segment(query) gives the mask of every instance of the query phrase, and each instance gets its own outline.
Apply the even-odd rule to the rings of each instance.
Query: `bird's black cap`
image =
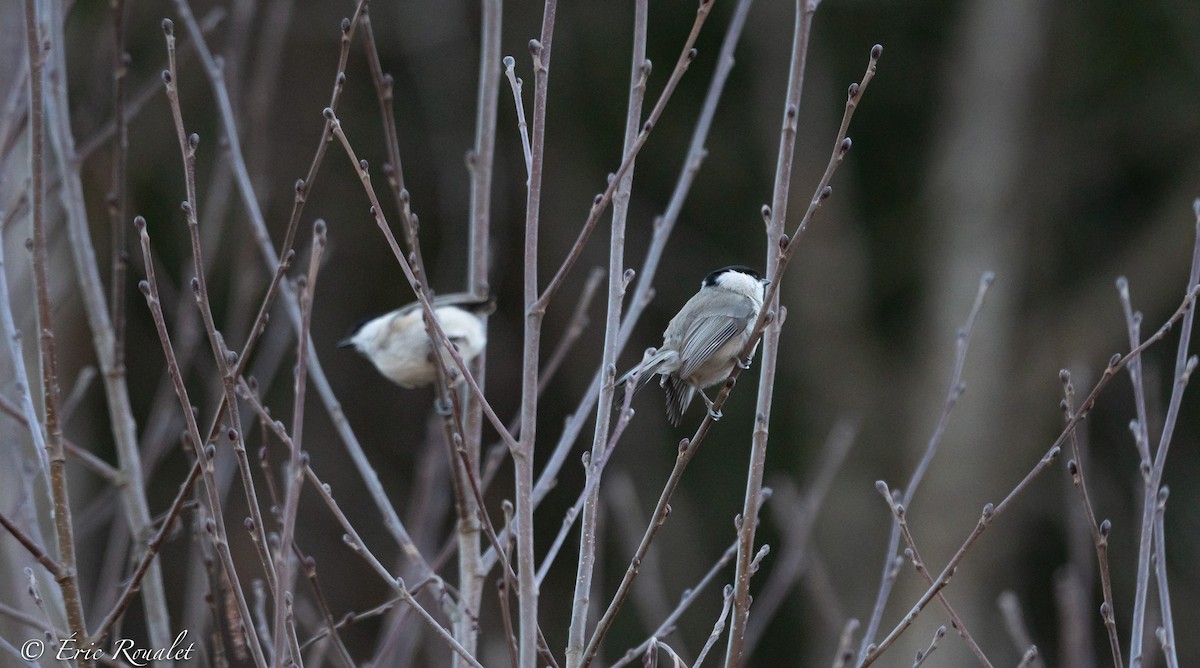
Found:
[[[702,284],[703,287],[708,287],[716,284],[717,277],[727,272],[733,271],[751,276],[757,280],[762,280],[761,275],[755,269],[742,265],[731,265],[714,271],[706,276]]]

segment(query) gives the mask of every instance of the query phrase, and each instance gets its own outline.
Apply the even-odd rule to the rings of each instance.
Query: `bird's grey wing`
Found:
[[[732,295],[716,295],[705,307],[712,315],[696,318],[686,333],[682,345],[681,356],[684,361],[677,375],[685,378],[691,375],[707,362],[718,349],[732,338],[741,334],[751,322],[755,315],[753,304],[743,297]]]
[[[495,309],[495,297],[480,297],[468,292],[438,294],[434,296],[433,303],[434,309],[449,306],[456,306],[475,314],[492,313]],[[420,301],[414,301],[399,308],[392,312],[397,316],[402,316],[420,309]]]
[[[483,297],[467,292],[439,294],[435,296],[433,302],[434,307],[455,306],[475,314],[492,313],[495,309],[495,297]]]

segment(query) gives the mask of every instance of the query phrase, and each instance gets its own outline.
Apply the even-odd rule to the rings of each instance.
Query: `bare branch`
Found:
[[[1194,297],[1200,281],[1200,198],[1193,205],[1196,222],[1196,238],[1186,294],[1190,297],[1185,302],[1176,357],[1173,387],[1158,446],[1144,491],[1142,523],[1140,529],[1139,551],[1129,659],[1129,666],[1137,666],[1141,660],[1147,601],[1150,585],[1150,562],[1154,520],[1157,504],[1157,498],[1164,474],[1166,460],[1190,372],[1195,364],[1189,354],[1189,348],[1195,313]]]
[[[968,349],[986,294],[995,277],[991,272],[986,272],[981,278],[973,305],[965,323],[956,336],[956,351],[949,385],[943,407],[924,453],[908,482],[899,503],[906,508],[911,505],[917,489],[934,457],[952,412],[965,389],[965,384],[961,380]],[[886,558],[877,595],[859,651],[859,661],[866,657],[868,646],[873,642],[890,596],[894,577],[890,573],[898,548],[901,536],[901,523],[894,517],[886,553]]]
[[[57,579],[65,603],[67,619],[71,632],[80,638],[88,636],[76,573],[75,543],[66,473],[62,431],[58,416],[59,392],[56,351],[47,276],[47,239],[45,220],[44,118],[46,106],[43,39],[49,42],[61,36],[61,32],[45,37],[40,33],[38,3],[34,0],[25,0],[26,43],[30,74],[30,169],[32,176],[33,245],[33,277],[37,305],[46,454],[49,465],[49,476],[61,577]],[[62,146],[61,135],[52,130],[53,144]]]
[[[1070,445],[1073,457],[1066,464],[1074,487],[1078,493],[1096,551],[1104,605],[1109,614],[1103,615],[1103,620],[1107,633],[1114,666],[1119,668],[1123,666],[1118,635],[1113,614],[1114,606],[1111,579],[1108,560],[1108,540],[1111,524],[1108,520],[1098,523],[1084,477],[1083,456],[1079,443],[1078,430],[1072,430],[1070,437]],[[1063,408],[1066,422],[1070,423],[1074,410],[1074,388],[1069,371],[1063,368],[1059,375],[1064,392]],[[1132,362],[1136,363],[1140,360],[1136,358]],[[1031,643],[1022,643],[1023,646]]]
[[[1167,486],[1162,486],[1159,491],[1155,511],[1154,533],[1155,537],[1155,566],[1162,621],[1162,625],[1156,632],[1161,644],[1168,668],[1178,668],[1179,664],[1176,647],[1173,619],[1166,567],[1166,537],[1164,523],[1165,506],[1169,492]]]
[[[607,459],[609,434],[615,391],[614,383],[618,350],[617,346],[625,289],[631,276],[624,268],[625,231],[634,170],[630,160],[630,166],[619,179],[613,178],[614,193],[608,273],[608,293],[601,367],[603,371],[601,391],[597,406],[591,460]],[[599,486],[603,468],[589,463],[585,465],[587,485],[592,490],[584,496],[577,568],[566,652],[567,668],[578,667],[584,648],[595,558],[597,522],[600,511]],[[637,139],[650,64],[646,57],[646,42],[648,15],[648,0],[638,0],[635,4],[629,92],[625,123],[623,153],[629,153]]]
[[[1005,628],[1018,651],[1022,651],[1026,648],[1033,646],[1032,638],[1026,625],[1020,607],[1020,603],[1016,594],[1010,590],[1004,590],[998,597],[997,604],[1002,614]],[[1038,658],[1031,666],[1041,668],[1043,664]]]
[[[900,493],[891,491],[883,481],[877,481],[876,487],[890,507],[894,518],[900,525],[902,535],[908,547],[904,552],[927,585],[934,584],[921,556],[907,523],[906,508],[897,501]],[[966,643],[981,665],[987,668],[992,668],[992,664],[986,657],[977,643],[966,628],[961,619],[942,592],[938,591],[937,597],[956,631]],[[918,654],[918,664],[924,660]],[[944,633],[944,627],[940,630]]]
[[[757,522],[744,520],[757,516],[766,458],[782,321],[787,317],[776,289],[769,301],[764,300],[762,310],[774,312],[776,316],[763,332],[763,350],[742,513],[743,521],[739,529],[739,545],[733,593],[733,609],[725,661],[726,666],[737,668],[745,663],[745,638],[751,602],[749,583]],[[788,199],[794,161],[798,111],[801,102],[808,46],[815,3],[795,2],[793,40],[777,156],[776,170],[770,209],[772,213],[767,221],[765,259],[766,275],[776,276],[783,250],[778,243],[785,233]]]
[[[245,632],[244,638],[256,665],[262,668],[267,665],[258,636],[250,631],[252,619],[231,553],[223,516],[220,494],[213,472],[213,459],[216,453],[216,444],[209,443],[200,433],[190,399],[182,377],[161,308],[150,245],[150,238],[146,230],[146,221],[139,216],[134,222],[139,234],[148,278],[138,283],[151,311],[167,365],[187,427],[187,439],[192,445],[197,461],[200,465],[211,516],[206,523],[225,575],[230,582],[232,594]],[[240,438],[237,430],[231,428],[227,435]]]

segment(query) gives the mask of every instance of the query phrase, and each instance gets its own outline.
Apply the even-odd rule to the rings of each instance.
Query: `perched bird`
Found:
[[[363,322],[352,335],[339,343],[340,348],[352,347],[369,359],[383,376],[404,388],[413,388],[432,384],[436,378],[433,342],[426,331],[422,308],[418,301],[391,312]],[[456,293],[434,297],[434,312],[441,327],[464,361],[469,362],[481,352],[486,344],[486,332],[479,315],[489,313],[494,309],[494,299],[484,299],[465,293]],[[455,368],[453,358],[443,349],[441,353],[448,368]]]
[[[665,389],[668,420],[676,427],[696,392],[700,394],[714,419],[722,417],[702,390],[726,379],[736,363],[741,363],[738,356],[748,340],[763,305],[765,280],[754,270],[743,266],[730,266],[711,272],[702,282],[700,290],[687,302],[667,326],[662,347],[656,351],[649,351],[644,360],[616,381],[625,387],[625,392],[637,392],[656,374],[661,376],[659,383]],[[635,384],[631,390],[627,384],[636,375]]]

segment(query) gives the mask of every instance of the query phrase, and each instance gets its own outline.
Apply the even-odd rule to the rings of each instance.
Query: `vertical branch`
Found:
[[[111,0],[114,43],[113,79],[114,93],[114,135],[112,165],[112,183],[107,197],[112,233],[110,298],[111,317],[114,327],[113,355],[115,370],[124,373],[124,344],[125,334],[127,250],[127,197],[126,182],[128,151],[128,126],[125,116],[125,103],[129,56],[125,51],[125,0]]]
[[[300,287],[302,322],[298,340],[298,354],[295,375],[292,435],[280,541],[275,554],[275,571],[274,650],[273,655],[275,665],[283,665],[284,635],[294,635],[295,630],[286,605],[291,599],[292,569],[293,560],[289,548],[293,545],[299,503],[307,462],[307,455],[301,451],[303,427],[304,405],[307,384],[306,363],[308,333],[311,325],[312,305],[318,271],[326,242],[326,224],[318,219],[314,225],[312,248],[307,279]],[[300,664],[302,660],[298,653],[291,658],[293,663]]]
[[[1164,519],[1165,507],[1168,496],[1168,488],[1164,485],[1159,491],[1155,509],[1154,533],[1155,537],[1155,566],[1162,623],[1156,634],[1160,640],[1168,668],[1178,668],[1179,664],[1177,654],[1173,621],[1166,567],[1166,552]]]
[[[210,305],[198,226],[195,158],[200,139],[196,133],[186,134],[178,92],[173,22],[167,19],[162,22],[168,53],[168,69],[163,72],[163,79],[184,166],[186,198],[182,205],[191,240],[194,274],[191,280],[191,289],[201,316],[224,391],[224,408],[228,413],[229,437],[235,453],[252,526],[247,525],[256,547],[267,581],[275,594],[276,575],[268,547],[268,539],[240,427],[241,423],[236,395],[237,354],[228,349],[221,334],[216,328]],[[220,507],[213,507],[213,515],[220,515]]]
[[[586,630],[595,558],[597,525],[599,510],[599,484],[605,462],[615,390],[614,385],[623,298],[632,273],[627,273],[624,266],[625,229],[634,171],[632,163],[620,178],[614,195],[608,271],[608,298],[601,369],[601,390],[597,408],[591,456],[586,467],[587,486],[591,489],[584,496],[580,537],[580,544],[566,655],[567,668],[578,667],[586,640]],[[635,5],[629,94],[622,155],[629,154],[637,140],[646,85],[651,66],[646,56],[648,0],[638,0]]]
[[[126,378],[120,371],[114,358],[116,336],[105,299],[94,247],[90,234],[88,217],[70,120],[67,86],[63,2],[51,1],[50,19],[45,24],[51,33],[42,37],[50,46],[51,61],[57,70],[44,99],[49,111],[49,138],[58,162],[61,200],[66,214],[67,233],[79,288],[79,292],[93,337],[93,346],[104,384],[108,414],[122,477],[129,483],[119,488],[126,521],[139,547],[144,546],[154,532],[142,483],[144,479],[142,463]],[[154,561],[144,579],[141,592],[149,639],[155,646],[169,646],[171,641],[169,617],[160,566]]]
[[[781,309],[778,292],[774,291],[772,300],[763,306],[777,315],[766,327],[763,336],[763,350],[750,457],[739,536],[729,637],[725,665],[734,667],[742,665],[744,642],[750,604],[749,583],[752,573],[750,567],[755,554],[754,541],[763,479],[781,327],[787,312]],[[779,266],[782,253],[781,240],[785,238],[788,196],[793,166],[798,113],[803,86],[809,36],[816,3],[805,0],[796,0],[793,42],[771,207],[766,219],[766,275],[774,276]]]
[[[490,294],[489,267],[491,204],[499,94],[501,81],[499,66],[501,54],[502,0],[482,0],[481,5],[482,12],[478,87],[474,146],[469,155],[470,188],[467,290],[478,299]],[[481,603],[485,573],[481,563],[479,524],[478,517],[472,517],[464,543],[460,545],[459,593],[465,608],[478,611]],[[468,477],[477,481],[480,476],[483,413],[481,404],[467,392],[463,399],[463,442]],[[456,628],[456,635],[470,653],[475,653],[477,638],[476,623],[469,619],[462,622],[467,627],[460,632]],[[471,373],[482,390],[485,386],[487,351],[485,347],[472,363]],[[485,313],[479,316],[486,333],[489,316]]]
[[[1070,441],[1072,457],[1067,463],[1067,468],[1082,505],[1089,531],[1093,540],[1097,557],[1103,599],[1102,616],[1108,636],[1114,667],[1119,668],[1123,665],[1114,615],[1114,605],[1108,559],[1108,538],[1112,524],[1107,520],[1098,523],[1086,484],[1084,472],[1084,462],[1077,432],[1072,430]],[[1064,391],[1063,406],[1067,423],[1071,421],[1075,409],[1074,400],[1074,388],[1069,371],[1064,369],[1059,372]]]
[[[77,638],[85,638],[87,634],[81,597],[76,576],[76,559],[74,538],[66,476],[63,437],[58,417],[59,397],[56,352],[48,286],[45,220],[44,145],[45,79],[43,41],[39,28],[38,4],[36,0],[25,0],[26,43],[30,70],[30,166],[32,178],[33,273],[37,303],[44,416],[45,444],[49,465],[50,482],[59,561],[63,576],[57,578],[64,599],[69,629]],[[39,429],[34,422],[30,429]]]
[[[13,365],[13,370],[22,416],[31,436],[31,441],[34,451],[33,456],[40,464],[40,469],[48,486],[50,469],[44,433],[33,402],[28,371],[25,365],[22,340],[22,336],[18,330],[12,312],[12,303],[8,288],[5,266],[6,258],[1,231],[9,224],[11,210],[0,217],[0,275],[0,332],[4,336]]]
[[[538,275],[538,238],[543,168],[549,67],[557,5],[557,0],[546,0],[540,40],[531,40],[529,46],[532,56],[535,84],[530,145],[531,157],[526,206],[523,291],[524,323],[520,437],[518,447],[513,451],[516,489],[517,557],[519,574],[518,628],[519,665],[523,668],[533,668],[536,662],[538,599],[533,534],[533,475],[537,409],[538,363],[544,305],[539,302]]]
[[[1127,367],[1133,389],[1135,408],[1137,419],[1136,426],[1131,426],[1135,439],[1135,444],[1141,461],[1140,466],[1143,482],[1148,477],[1152,462],[1149,450],[1148,419],[1142,363],[1140,356],[1131,360]],[[1124,275],[1115,280],[1126,324],[1131,349],[1138,347],[1140,340],[1142,317],[1141,311],[1133,311],[1129,290],[1128,281]]]
[[[1142,509],[1143,515],[1140,531],[1139,554],[1136,576],[1136,586],[1129,659],[1130,668],[1135,668],[1141,663],[1147,598],[1150,586],[1150,563],[1154,518],[1167,455],[1180,410],[1183,392],[1186,386],[1191,369],[1195,363],[1189,357],[1188,352],[1196,308],[1194,294],[1200,279],[1200,198],[1193,204],[1196,221],[1196,238],[1191,269],[1187,286],[1187,294],[1194,297],[1188,301],[1182,318],[1172,391],[1159,443],[1145,488]]]
[[[459,400],[454,390],[449,370],[443,363],[446,348],[432,331],[433,312],[423,314],[424,324],[432,345],[431,355],[438,363],[434,364],[436,400],[439,406],[457,518],[456,535],[459,541],[459,571],[460,593],[458,607],[451,616],[455,638],[470,652],[474,653],[477,643],[477,627],[482,580],[478,574],[479,534],[480,530],[479,507],[467,492],[469,472],[455,450],[464,443],[462,419]],[[394,78],[384,72],[375,39],[368,9],[365,5],[360,20],[365,38],[364,45],[380,108],[388,157],[383,169],[399,212],[408,249],[408,261],[418,282],[416,290],[424,295],[425,301],[432,304],[434,297],[420,242],[418,216],[412,211],[410,194],[405,186],[394,108]],[[461,657],[456,655],[451,658],[455,666],[461,665]],[[388,654],[376,656],[376,661],[387,661]]]

